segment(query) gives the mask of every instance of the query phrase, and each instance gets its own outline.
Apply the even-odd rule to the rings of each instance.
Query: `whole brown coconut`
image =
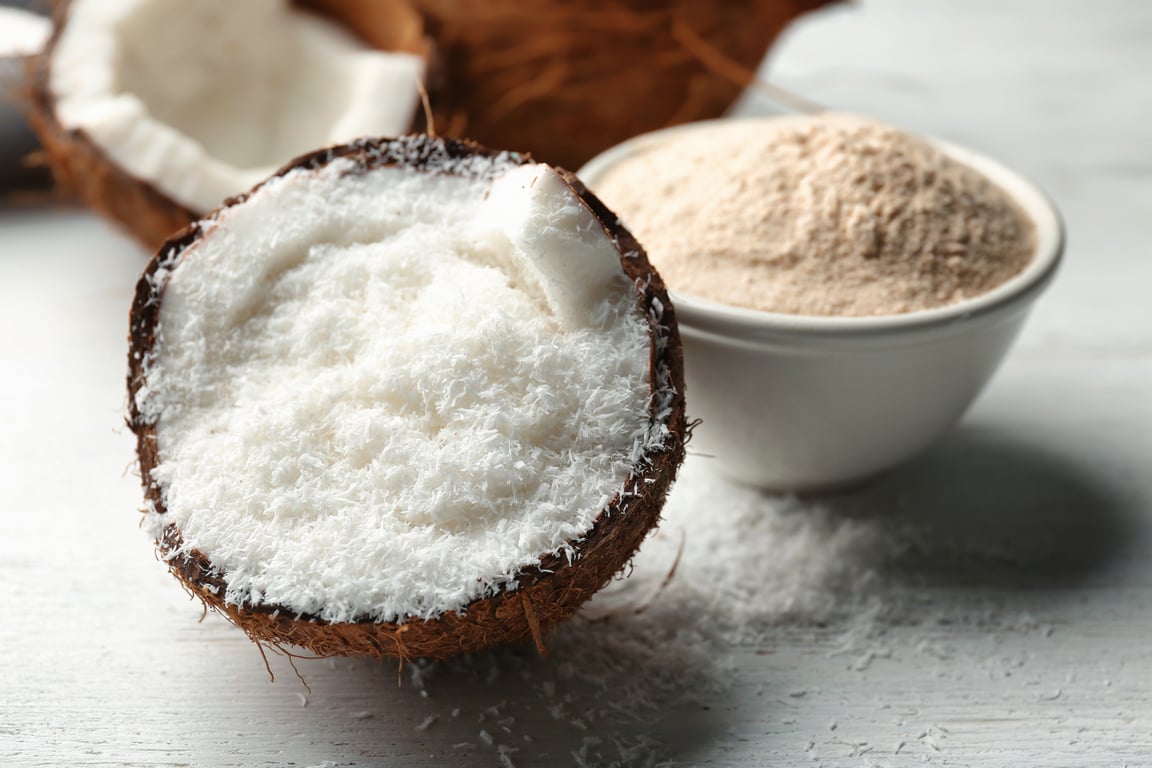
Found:
[[[440,658],[531,638],[543,652],[546,631],[578,608],[626,564],[659,517],[663,502],[684,456],[685,420],[681,347],[673,309],[660,276],[651,268],[641,247],[602,203],[568,172],[558,171],[571,190],[585,203],[616,246],[624,272],[634,285],[636,308],[645,320],[651,340],[647,377],[651,385],[648,423],[666,427],[667,438],[632,467],[630,477],[583,537],[571,543],[574,556],[547,555],[538,566],[518,572],[512,585],[495,594],[434,618],[385,623],[368,620],[332,623],[267,602],[232,604],[222,599],[228,585],[218,569],[202,551],[184,552],[180,530],[172,523],[162,524],[158,547],[174,575],[208,606],[219,611],[259,643],[301,645],[319,655],[353,655]],[[128,385],[131,407],[129,423],[136,436],[143,487],[150,505],[162,520],[165,513],[166,489],[153,473],[158,464],[157,423],[141,413],[137,398],[148,385],[149,362],[158,350],[158,326],[171,271],[185,252],[216,226],[209,220],[192,225],[162,245],[138,284],[131,319]],[[353,175],[391,166],[426,173],[444,173],[444,159],[493,157],[497,154],[474,143],[422,137],[391,140],[365,140],[304,156],[276,174],[281,177],[294,169],[319,169],[341,158],[354,162]],[[529,156],[501,154],[519,166],[533,162]],[[254,192],[231,201],[228,206],[242,205]],[[458,168],[448,173],[468,174]]]

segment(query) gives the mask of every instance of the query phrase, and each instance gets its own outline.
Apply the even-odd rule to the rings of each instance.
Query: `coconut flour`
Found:
[[[883,124],[848,115],[825,114],[761,120],[732,121],[671,137],[617,164],[595,183],[597,192],[636,234],[671,287],[702,298],[752,309],[793,314],[869,316],[903,313],[947,305],[987,292],[1024,269],[1034,249],[1034,227],[1023,211],[997,185],[928,142]]]

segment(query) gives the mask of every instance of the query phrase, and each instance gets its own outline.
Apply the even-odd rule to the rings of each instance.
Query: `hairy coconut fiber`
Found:
[[[53,4],[55,29],[43,52],[29,60],[27,71],[27,108],[29,121],[39,138],[59,194],[78,198],[83,204],[121,226],[150,251],[171,235],[208,212],[190,209],[163,192],[150,180],[136,177],[114,163],[94,140],[81,130],[66,129],[58,121],[50,81],[53,53],[61,31],[68,22],[69,0],[58,0]],[[372,29],[381,30],[372,35],[359,34],[370,44],[382,50],[401,51],[427,55],[428,47],[419,17],[401,0],[312,0],[300,4],[345,22],[347,12],[373,17]]]
[[[652,340],[649,370],[653,391],[675,391],[665,419],[670,434],[661,448],[647,455],[583,539],[573,543],[575,557],[546,556],[540,565],[520,572],[513,588],[430,620],[411,620],[400,623],[353,622],[328,623],[269,604],[226,604],[222,598],[227,586],[208,558],[198,551],[180,555],[181,533],[173,524],[165,526],[157,545],[173,573],[207,606],[216,609],[260,643],[300,646],[320,655],[353,655],[442,658],[507,642],[533,640],[542,651],[548,629],[570,614],[624,567],[658,519],[666,495],[684,455],[685,423],[681,345],[673,310],[659,275],[651,268],[640,246],[610,211],[573,176],[561,172],[573,189],[588,205],[617,244],[623,268],[636,287],[636,304],[648,322]],[[158,462],[155,424],[143,419],[136,407],[136,395],[146,383],[145,361],[153,349],[166,278],[162,266],[202,237],[201,225],[195,224],[165,242],[139,282],[132,311],[128,382],[131,426],[136,435],[144,491],[149,503],[163,516],[163,491],[151,477]],[[433,172],[426,165],[428,155],[445,152],[452,158],[494,153],[473,143],[428,138],[426,155],[389,153],[389,140],[366,140],[301,157],[292,167],[317,168],[337,158],[352,159],[361,173],[393,164]],[[650,418],[658,418],[654,396]]]
[[[829,0],[734,0],[728,3],[693,0],[410,0],[421,13],[443,61],[443,90],[433,102],[438,132],[533,153],[541,161],[576,169],[594,155],[636,134],[680,123],[722,116],[751,81],[771,42],[795,16],[825,4]]]

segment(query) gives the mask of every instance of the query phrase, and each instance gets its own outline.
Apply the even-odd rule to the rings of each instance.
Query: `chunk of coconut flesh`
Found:
[[[47,18],[20,9],[0,7],[0,58],[31,56],[40,53],[44,47],[51,32],[51,24]]]
[[[555,171],[543,165],[517,165],[496,159],[478,175],[425,172],[391,166],[357,174],[349,161],[337,160],[316,170],[297,169],[258,188],[244,204],[219,211],[203,236],[168,265],[153,354],[136,401],[142,417],[155,423],[159,463],[150,474],[161,490],[166,511],[149,513],[156,533],[175,523],[185,550],[205,554],[227,582],[227,603],[272,605],[327,621],[431,619],[515,586],[517,574],[579,541],[626,484],[643,457],[663,445],[668,432],[650,416],[650,332],[614,243],[594,215]]]
[[[336,24],[292,7],[287,0],[75,0],[69,4],[67,21],[54,48],[49,83],[57,118],[65,129],[83,131],[116,164],[192,210],[206,212],[253,186],[292,158],[312,149],[366,135],[397,135],[408,131],[418,102],[425,62],[413,54],[372,50]]]

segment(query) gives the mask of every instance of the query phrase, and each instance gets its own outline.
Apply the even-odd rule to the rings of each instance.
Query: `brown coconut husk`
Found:
[[[150,251],[171,235],[208,213],[192,209],[176,201],[157,187],[151,180],[138,178],[116,165],[85,131],[64,129],[56,118],[55,101],[49,86],[53,51],[68,20],[69,0],[59,0],[54,5],[54,31],[44,51],[29,61],[27,71],[28,86],[26,99],[29,122],[40,140],[57,189],[61,196],[73,197],[125,229]],[[431,47],[424,36],[422,20],[401,0],[309,0],[301,6],[332,16],[344,24],[347,14],[354,13],[372,17],[374,33],[365,40],[378,48],[427,55]]]
[[[736,0],[729,2],[678,0],[410,0],[421,13],[443,59],[444,75],[440,98],[433,101],[439,132],[530,152],[545,162],[575,168],[614,144],[644,132],[684,122],[720,117],[752,82],[770,44],[795,16],[826,4],[830,0]]]
[[[321,656],[350,655],[409,658],[420,657],[443,658],[504,643],[531,640],[543,651],[548,630],[573,612],[625,566],[659,518],[662,505],[684,455],[685,423],[682,350],[673,309],[661,278],[650,265],[642,248],[609,210],[572,175],[562,172],[574,191],[585,201],[617,244],[623,268],[636,286],[638,306],[649,322],[653,338],[650,369],[653,392],[663,378],[675,391],[670,411],[665,417],[670,436],[663,447],[647,456],[584,538],[573,543],[573,559],[551,553],[537,566],[519,573],[512,588],[432,620],[411,620],[400,623],[355,622],[331,623],[272,604],[225,604],[225,580],[202,552],[181,553],[181,534],[174,524],[166,526],[158,546],[174,575],[206,605],[222,613],[258,643],[299,646]],[[145,496],[160,514],[165,514],[163,490],[151,476],[157,464],[156,425],[143,419],[136,408],[136,396],[147,380],[144,362],[152,352],[166,277],[162,268],[202,236],[204,229],[197,223],[164,243],[138,283],[132,313],[128,380],[131,428],[135,432]],[[387,139],[353,143],[299,158],[290,168],[316,168],[341,157],[353,159],[361,173],[392,164],[426,170],[427,157],[389,155]],[[451,157],[494,154],[475,143],[425,138],[427,153],[445,152]],[[241,196],[229,204],[241,205],[247,196]]]
[[[365,42],[376,49],[384,51],[403,51],[426,56],[431,55],[431,41],[426,37],[424,20],[407,0],[291,0],[299,7],[329,17],[355,33]]]

